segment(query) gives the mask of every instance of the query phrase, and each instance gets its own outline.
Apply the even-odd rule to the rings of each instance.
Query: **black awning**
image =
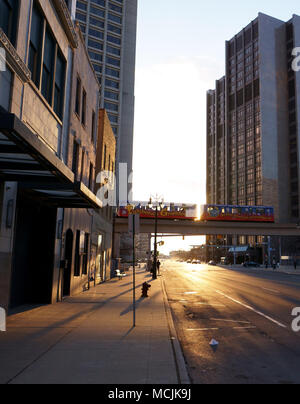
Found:
[[[58,207],[73,208],[101,208],[101,203],[91,191],[81,182],[75,181],[74,173],[37,137],[30,129],[13,114],[1,112],[0,113],[0,177],[5,181],[15,181],[19,183],[20,187],[45,201],[45,202]]]

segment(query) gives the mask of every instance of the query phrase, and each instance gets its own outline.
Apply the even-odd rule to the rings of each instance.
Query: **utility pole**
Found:
[[[133,237],[133,327],[137,326],[136,325],[136,297],[135,292],[136,284],[135,261],[135,215],[132,215],[133,225],[133,229],[132,233]]]
[[[157,279],[157,237],[158,219],[158,206],[156,206],[155,215],[155,231],[154,248],[154,262],[153,267],[154,265],[153,272],[153,278],[154,280]]]

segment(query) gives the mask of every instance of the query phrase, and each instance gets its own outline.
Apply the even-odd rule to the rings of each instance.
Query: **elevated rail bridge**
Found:
[[[271,223],[249,222],[207,222],[188,220],[181,220],[157,219],[157,232],[161,234],[174,234],[184,236],[201,236],[212,235],[255,236],[300,236],[300,228],[299,224],[291,223]],[[140,219],[140,233],[155,233],[155,219]],[[115,219],[115,233],[128,233],[128,218],[121,218],[119,217]]]

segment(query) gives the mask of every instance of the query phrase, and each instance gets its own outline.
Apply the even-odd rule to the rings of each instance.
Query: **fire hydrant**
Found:
[[[150,286],[146,281],[144,284],[143,282],[142,289],[142,296],[140,297],[144,298],[149,297],[148,294],[148,289],[151,288],[151,284]]]

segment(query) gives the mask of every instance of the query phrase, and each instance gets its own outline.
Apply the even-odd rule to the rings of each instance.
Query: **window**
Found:
[[[84,169],[85,156],[85,152],[86,151],[82,150],[81,159],[81,168],[80,177],[80,181],[84,180],[83,179]]]
[[[92,142],[94,142],[95,130],[95,111],[92,111],[92,117],[91,132],[91,136]]]
[[[75,111],[79,117],[80,116],[80,112],[81,98],[81,81],[79,77],[77,78],[76,93],[75,110]]]
[[[108,18],[109,20],[117,23],[122,24],[122,18],[113,14],[109,13],[108,14]]]
[[[109,87],[119,89],[119,82],[108,79],[105,80],[105,85]]]
[[[43,30],[43,18],[36,6],[34,4],[32,11],[31,33],[30,36],[29,53],[28,66],[32,74],[32,80],[39,89],[40,82],[40,73],[42,53],[41,51],[42,45],[42,38],[41,33]]]
[[[99,39],[103,39],[104,37],[104,36],[103,32],[99,31],[100,30],[92,29],[90,27],[89,31],[89,35],[91,35]]]
[[[89,274],[88,273],[88,262],[89,238],[89,234],[87,233],[85,233],[84,240],[84,244],[83,261],[82,274],[85,275]]]
[[[116,112],[118,112],[118,104],[115,104],[105,101],[104,105],[105,107],[105,109],[110,110]]]
[[[80,230],[77,230],[76,235],[76,244],[75,255],[74,274],[75,277],[79,277],[80,275],[81,268],[80,250],[81,238],[81,234]]]
[[[61,53],[62,52],[58,52],[57,56],[56,65],[55,85],[54,100],[54,110],[57,115],[61,118],[62,118],[62,114],[64,98],[64,91],[65,67],[65,62]]]
[[[75,175],[75,179],[77,178],[78,168],[79,149],[79,144],[75,141],[73,143],[73,155],[72,166],[72,170]]]
[[[105,11],[102,10],[92,6],[90,8],[90,12],[94,14],[103,18],[105,17]]]
[[[15,45],[16,34],[17,24],[17,17],[19,5],[19,1],[17,0],[1,0],[0,3],[0,26],[3,30],[5,34],[9,39],[12,44]]]
[[[103,160],[103,170],[106,170],[106,161],[107,147],[108,146],[104,145],[104,149]]]
[[[54,67],[55,44],[55,42],[52,36],[48,30],[47,30],[45,35],[44,52],[43,64],[42,79],[42,88],[41,92],[50,105],[51,104],[52,96],[53,77]]]
[[[89,178],[89,189],[93,191],[93,174],[94,168],[92,163],[90,163]]]
[[[83,88],[82,99],[82,106],[81,123],[85,126],[86,124],[86,97],[87,95],[85,90]]]
[[[115,92],[110,92],[112,91],[105,90],[105,96],[106,98],[110,98],[110,99],[118,101],[119,99],[119,94]]]
[[[55,40],[50,28],[41,12],[38,8],[35,1],[32,10],[32,14],[29,49],[28,66],[32,74],[32,80],[40,91],[48,103],[53,109],[56,114],[62,119],[63,112],[64,88],[66,69],[66,62]]]

